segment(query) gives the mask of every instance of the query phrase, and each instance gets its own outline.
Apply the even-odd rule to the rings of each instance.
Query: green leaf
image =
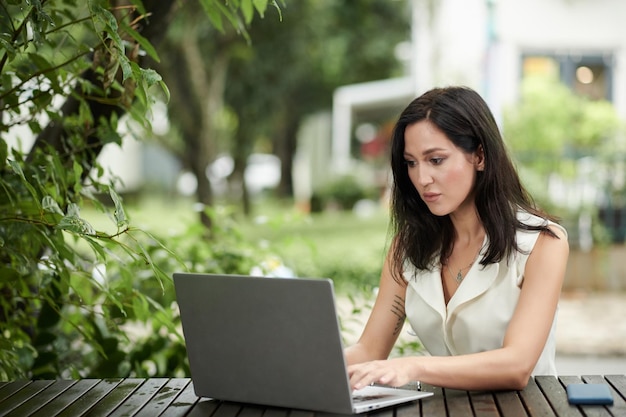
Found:
[[[143,78],[149,86],[151,86],[163,80],[159,73],[152,69],[143,69],[142,67],[141,72]]]
[[[20,176],[23,181],[26,181],[26,179],[23,171],[22,168],[18,162],[11,160],[9,163],[15,173]]]
[[[97,260],[104,262],[107,258],[107,252],[105,247],[98,241],[87,236],[83,236],[83,239],[89,244],[92,249]]]
[[[118,23],[114,15],[108,10],[100,6],[96,6],[94,9],[94,17],[96,18],[108,28],[107,32],[114,40],[119,39],[121,45],[121,39],[117,33],[118,27]]]
[[[80,217],[80,207],[77,205],[73,203],[68,204],[67,215],[70,216]]]
[[[79,162],[75,160],[73,162],[73,168],[72,172],[74,185],[77,186],[81,184],[82,182],[82,178],[83,168]]]
[[[143,294],[136,293],[132,298],[132,306],[134,317],[141,321],[145,322],[149,319],[151,314],[148,302]]]
[[[9,55],[11,59],[15,56],[16,50],[13,46],[12,43],[5,39],[5,34],[0,34],[0,45]]]
[[[49,105],[51,104],[53,97],[50,91],[33,91],[33,95],[32,102],[39,108],[44,108]]]
[[[253,18],[254,14],[254,9],[253,5],[252,0],[242,0],[241,4],[241,8],[246,24],[250,24]]]
[[[155,49],[149,41],[144,37],[127,24],[123,23],[123,29],[135,39],[147,54],[157,62],[160,62],[160,59]]]
[[[94,235],[95,231],[91,225],[85,220],[77,216],[73,215],[67,215],[60,220],[56,227],[56,228],[74,233],[80,235]]]
[[[253,0],[253,4],[259,15],[263,18],[264,16],[265,11],[267,8],[268,1],[266,0]]]
[[[130,68],[134,75],[134,78],[138,81],[137,86],[134,92],[135,96],[139,101],[143,105],[147,107],[148,103],[148,95],[146,83],[143,77],[143,70],[138,64],[134,62],[129,63]]]
[[[170,92],[165,82],[163,81],[159,81],[159,83],[158,83],[161,87],[166,97],[166,102],[169,103],[170,99]]]
[[[13,282],[19,280],[20,276],[20,275],[16,270],[9,267],[4,266],[0,266],[0,282],[4,283],[8,283]]]
[[[223,16],[225,16],[230,22],[234,29],[235,28],[239,33],[242,29],[242,28],[238,19],[238,15],[234,13],[226,6],[225,6],[218,1],[214,3],[217,8],[219,9]]]
[[[21,178],[24,186],[26,187],[33,198],[34,199],[38,201],[38,194],[34,187],[28,182],[25,176],[21,166],[19,163],[13,160],[9,160],[9,164],[14,172]]]
[[[125,48],[124,43],[118,32],[119,26],[115,16],[109,11],[99,6],[95,6],[93,10],[94,14],[93,16],[94,20],[98,21],[104,25],[104,30],[108,36],[106,37],[113,41],[113,46],[117,51],[116,63],[121,66],[123,75],[123,80],[125,80],[132,75],[128,59],[125,54]]]
[[[215,2],[212,0],[200,0],[202,6],[206,14],[213,25],[217,29],[224,34],[224,31],[221,13],[216,8],[213,4]]]
[[[46,60],[46,58],[39,54],[33,53],[29,53],[28,56],[29,61],[34,64],[38,69],[39,70],[45,70],[53,66]]]
[[[146,14],[146,10],[141,0],[131,0],[131,3],[138,8],[137,9],[137,10],[140,14],[144,15]]]
[[[61,209],[56,201],[50,196],[45,196],[42,200],[42,206],[43,210],[52,213],[61,214],[59,215],[64,215],[63,211]]]
[[[122,204],[122,199],[112,187],[108,189],[115,206],[114,216],[116,223],[118,227],[123,227],[128,225],[129,221],[127,218],[124,208]]]
[[[1,142],[0,140],[0,170],[3,169],[6,164],[7,159],[8,155],[8,146],[6,142],[7,141],[2,140]]]
[[[124,81],[131,77],[132,73],[133,75],[131,64],[129,60],[124,56],[120,56],[119,63],[122,70],[123,77],[123,81]]]

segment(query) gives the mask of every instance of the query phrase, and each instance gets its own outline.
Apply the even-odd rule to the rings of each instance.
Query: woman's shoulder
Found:
[[[567,237],[567,230],[563,226],[556,222],[544,217],[534,214],[528,212],[523,210],[518,210],[517,214],[517,218],[519,222],[525,225],[533,227],[545,226],[548,227],[558,236],[562,234],[565,237]],[[517,234],[531,234],[535,235],[541,232],[537,230],[520,229]]]
[[[517,214],[517,218],[519,222],[527,226],[534,227],[544,226],[549,228],[559,240],[562,239],[565,243],[567,240],[567,230],[561,225],[547,218],[520,210]],[[516,239],[518,247],[522,253],[529,253],[532,249],[542,234],[541,230],[519,228],[516,233]],[[543,233],[547,237],[552,237],[550,235]]]
[[[549,234],[538,230],[518,228],[516,235],[516,241],[518,248],[513,257],[512,261],[517,273],[518,280],[516,284],[521,285],[524,275],[525,267],[530,255],[534,250],[539,241],[544,241],[544,244],[539,243],[544,249],[547,248],[556,254],[561,246],[567,252],[568,245],[567,232],[565,228],[557,223],[547,218],[530,213],[520,211],[517,216],[518,220],[523,224],[531,227],[544,226],[548,227],[556,236],[556,238]],[[549,243],[548,247],[545,243]]]

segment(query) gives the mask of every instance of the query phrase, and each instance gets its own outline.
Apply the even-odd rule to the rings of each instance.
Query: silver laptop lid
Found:
[[[303,279],[264,278],[244,276],[176,273],[174,279],[176,293],[196,395],[228,401],[252,403],[293,408],[345,413],[352,413],[351,394],[344,359],[339,326],[335,307],[332,281],[325,279]]]

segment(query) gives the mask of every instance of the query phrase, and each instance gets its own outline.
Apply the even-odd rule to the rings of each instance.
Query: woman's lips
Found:
[[[426,202],[435,202],[440,196],[440,194],[438,193],[432,193],[428,192],[430,193],[425,193],[422,195],[422,199]]]

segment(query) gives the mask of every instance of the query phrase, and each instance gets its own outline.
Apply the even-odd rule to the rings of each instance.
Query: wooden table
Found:
[[[321,413],[229,403],[195,397],[191,380],[186,378],[174,379],[161,378],[137,379],[126,379],[104,380],[87,379],[81,380],[48,380],[0,382],[0,416],[150,416],[272,417],[312,417]],[[523,391],[493,392],[470,392],[444,389],[427,386],[421,389],[433,391],[435,396],[408,404],[377,411],[372,414],[388,417],[451,416],[626,416],[626,375],[615,376],[553,377],[535,377]],[[572,406],[568,404],[564,388],[568,383],[605,383],[610,386],[615,401],[613,406]]]

